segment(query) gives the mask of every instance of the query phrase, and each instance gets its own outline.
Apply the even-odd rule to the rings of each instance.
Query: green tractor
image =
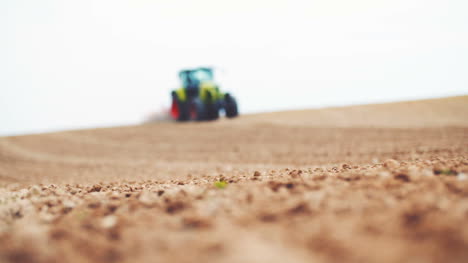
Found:
[[[238,110],[237,103],[234,97],[228,93],[224,93],[220,91],[218,86],[213,80],[213,70],[210,68],[195,68],[197,69],[183,70],[178,73],[182,84],[182,87],[171,92],[172,102],[170,113],[173,119],[179,121],[191,121],[189,120],[200,121],[215,120],[219,118],[219,114],[222,109],[225,113],[225,117],[232,118],[238,116]]]

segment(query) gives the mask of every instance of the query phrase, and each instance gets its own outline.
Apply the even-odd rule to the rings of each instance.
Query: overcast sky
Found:
[[[264,1],[242,0],[231,1],[211,0],[40,0],[0,0],[0,135],[6,135],[89,127],[140,123],[149,114],[169,105],[169,91],[178,86],[177,71],[185,67],[212,65],[218,67],[222,86],[236,95],[243,113],[366,103],[468,94],[468,0],[323,0],[319,1],[269,0]]]

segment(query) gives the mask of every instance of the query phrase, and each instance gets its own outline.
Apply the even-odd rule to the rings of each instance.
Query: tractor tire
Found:
[[[180,100],[175,93],[174,91],[172,94],[172,102],[171,109],[170,113],[172,118],[177,121],[186,121],[190,120],[190,116],[189,105],[187,102],[180,101]]]
[[[219,117],[219,107],[217,103],[208,103],[210,104],[206,104],[206,119],[209,120],[217,120]]]
[[[198,98],[196,98],[192,100],[190,104],[190,119],[196,121],[202,121],[207,120],[207,116],[205,104]]]
[[[213,93],[213,91],[207,90],[205,94],[205,104],[206,120],[215,120],[219,118],[219,111],[220,105],[219,100],[215,99],[216,94]]]
[[[225,96],[224,100],[224,104],[225,114],[227,118],[233,118],[238,116],[238,106],[236,101],[234,97],[232,97],[228,92]]]

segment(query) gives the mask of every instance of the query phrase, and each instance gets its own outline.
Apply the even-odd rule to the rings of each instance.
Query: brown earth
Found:
[[[232,120],[204,123],[167,123],[0,138],[0,262],[344,262],[468,262],[468,108],[468,96],[445,99],[251,115]]]

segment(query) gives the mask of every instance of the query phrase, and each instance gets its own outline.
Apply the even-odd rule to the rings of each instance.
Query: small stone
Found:
[[[63,206],[66,208],[73,208],[77,205],[72,201],[70,200],[67,200],[63,201]]]
[[[48,223],[52,222],[55,218],[55,216],[49,213],[45,212],[41,212],[40,214],[39,212],[39,219],[41,222]]]
[[[88,191],[91,192],[100,192],[102,188],[102,186],[97,184],[96,185],[92,185],[94,186]]]
[[[416,176],[420,174],[420,170],[417,166],[413,165],[409,166],[407,170],[409,175],[412,176]]]
[[[387,177],[391,175],[390,172],[386,171],[382,171],[377,174],[381,177]]]
[[[467,175],[463,173],[459,173],[457,176],[457,178],[459,181],[463,181],[468,179],[468,176]]]
[[[255,171],[254,174],[255,177],[257,177],[261,176],[261,173],[259,171]]]
[[[294,170],[290,172],[289,171],[289,175],[293,178],[297,178],[298,177],[302,174],[302,170]]]
[[[151,206],[155,203],[157,199],[157,195],[151,192],[147,191],[142,191],[139,197],[139,201],[144,205],[147,206]]]
[[[101,201],[99,200],[92,200],[88,203],[87,207],[88,205],[88,208],[95,209],[100,207],[101,205]]]
[[[400,165],[401,164],[397,161],[393,159],[389,159],[384,162],[384,167],[386,167],[388,169],[395,169],[399,167]]]
[[[422,171],[422,175],[428,177],[434,176],[434,175],[433,171],[429,169],[426,169]]]
[[[40,194],[41,190],[41,188],[39,186],[36,185],[32,186],[29,190],[29,196],[36,196]]]
[[[106,229],[114,227],[117,223],[117,217],[114,215],[110,215],[101,219],[101,227]]]
[[[409,182],[411,181],[409,176],[405,174],[400,173],[400,174],[395,175],[394,177],[396,180],[400,180],[404,182]]]

